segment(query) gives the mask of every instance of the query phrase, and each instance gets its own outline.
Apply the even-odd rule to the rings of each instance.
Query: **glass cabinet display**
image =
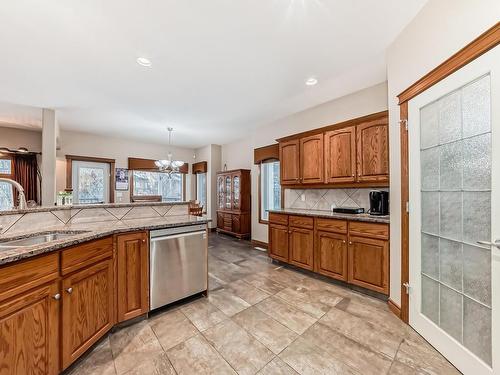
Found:
[[[240,190],[240,179],[238,176],[234,176],[233,179],[233,188],[232,192],[233,200],[233,207],[234,209],[238,209],[239,208]]]
[[[218,207],[219,209],[223,209],[224,207],[224,180],[222,176],[219,176],[217,180],[217,195]]]
[[[225,179],[225,203],[226,209],[231,209],[231,198],[232,194],[231,189],[231,177],[229,176],[228,175]]]

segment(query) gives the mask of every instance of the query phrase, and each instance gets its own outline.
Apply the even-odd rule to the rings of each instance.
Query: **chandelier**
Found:
[[[167,155],[167,159],[161,160],[156,160],[154,164],[158,167],[161,172],[166,172],[169,176],[173,173],[177,173],[179,172],[179,168],[185,164],[184,161],[177,160],[173,160],[172,153],[170,150]],[[169,147],[171,147],[171,141],[173,128],[169,127],[167,129],[169,133]]]

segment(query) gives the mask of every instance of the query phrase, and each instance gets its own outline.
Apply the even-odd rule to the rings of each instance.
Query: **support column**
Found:
[[[50,109],[42,109],[42,153],[41,172],[42,178],[41,191],[42,206],[53,206],[56,201],[56,158],[57,136],[58,128],[56,114],[54,110]]]

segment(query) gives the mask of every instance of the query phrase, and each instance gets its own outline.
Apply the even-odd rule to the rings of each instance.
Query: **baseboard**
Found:
[[[387,303],[388,303],[389,309],[399,318],[401,318],[401,310],[400,306],[399,306],[394,302],[390,299],[389,299]]]
[[[267,250],[268,248],[268,243],[262,242],[263,241],[253,240],[252,238],[251,242],[252,246],[257,247],[263,248]]]
[[[213,228],[209,228],[209,232],[216,232],[217,227],[216,229],[215,227]]]

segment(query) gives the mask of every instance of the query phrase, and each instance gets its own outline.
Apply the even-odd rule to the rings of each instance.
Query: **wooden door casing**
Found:
[[[312,271],[314,267],[313,260],[314,262],[314,231],[311,229],[307,229],[290,227],[289,234],[289,263],[296,266]]]
[[[117,236],[117,318],[118,322],[126,321],[149,312],[149,249],[147,232],[136,232]]]
[[[322,231],[316,231],[315,248],[315,272],[343,281],[348,281],[348,253],[347,236],[348,235]]]
[[[326,132],[324,136],[324,152],[325,174],[325,183],[347,183],[356,181],[356,127],[352,126],[337,130]]]
[[[65,277],[62,282],[62,352],[62,368],[66,368],[80,356],[113,326],[114,306],[114,290],[113,263],[112,259],[107,259]]]
[[[300,150],[299,143],[299,139],[289,141],[285,142],[280,142],[279,146],[280,168],[280,179],[282,185],[289,185],[298,184],[300,180],[300,159],[299,154]]]
[[[324,170],[323,166],[324,156],[324,145],[323,134],[311,135],[313,136],[305,137],[300,139],[300,183],[305,184],[315,184],[324,182]]]
[[[59,373],[59,327],[60,301],[54,297],[59,293],[59,282],[54,282],[44,285],[18,295],[12,299],[0,303],[0,373],[6,375],[29,374],[42,374],[53,375]]]
[[[288,226],[279,225],[270,223],[269,226],[269,256],[275,259],[285,262],[289,262],[289,233]]]
[[[389,177],[389,151],[388,147],[389,141],[388,128],[388,124],[386,120],[378,120],[358,125],[356,131],[357,143],[356,141],[357,155],[357,182],[381,182],[388,181]]]
[[[389,271],[388,267],[389,259],[389,244],[387,240],[384,240],[354,236],[349,236],[349,259],[348,282],[369,289],[385,294],[389,293]]]

